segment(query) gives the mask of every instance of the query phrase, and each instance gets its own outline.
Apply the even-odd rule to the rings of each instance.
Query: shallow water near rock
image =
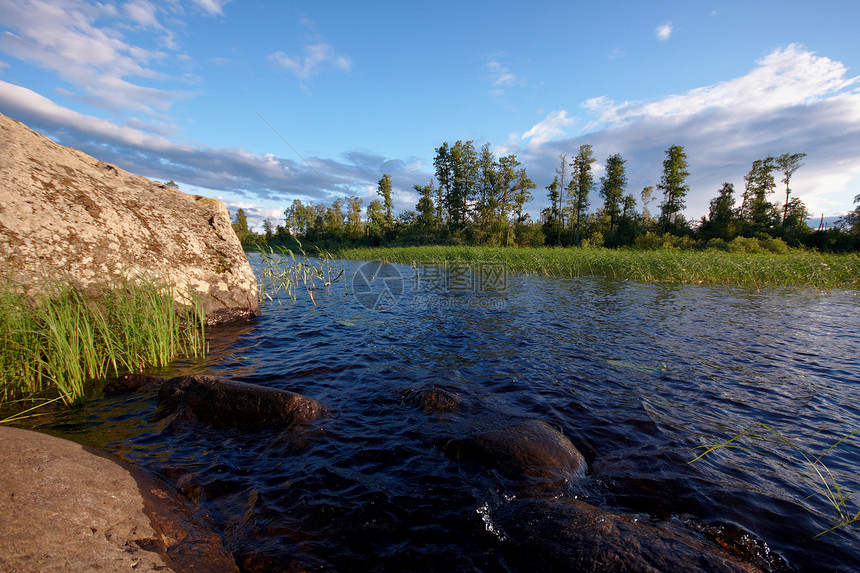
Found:
[[[183,419],[152,421],[157,404],[157,386],[100,398],[77,410],[56,415],[39,429],[102,447],[160,475],[213,513],[240,567],[245,571],[322,570],[355,571],[519,571],[526,566],[511,557],[511,537],[519,530],[500,519],[512,501],[526,497],[575,498],[635,520],[671,524],[697,537],[746,546],[746,558],[775,571],[787,565],[800,571],[860,571],[860,525],[853,524],[814,539],[835,522],[836,512],[816,490],[822,481],[792,448],[770,441],[744,440],[769,455],[722,449],[690,465],[700,445],[724,442],[757,421],[767,424],[814,457],[860,425],[860,300],[855,293],[647,284],[596,278],[565,279],[508,275],[503,268],[481,264],[474,270],[346,262],[345,281],[314,292],[315,305],[304,291],[262,305],[263,315],[249,323],[208,329],[210,352],[205,360],[178,363],[156,375],[209,374],[304,394],[322,404],[326,415],[307,425],[257,431],[215,429]],[[587,459],[586,476],[534,489],[493,466],[445,456],[445,445],[474,433],[525,420],[543,421],[566,436]],[[827,452],[822,460],[845,492],[860,490],[860,441],[856,436]],[[430,407],[412,397],[432,388]],[[858,500],[847,501],[856,514]]]

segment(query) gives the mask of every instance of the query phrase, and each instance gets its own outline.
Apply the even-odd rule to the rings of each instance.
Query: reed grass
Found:
[[[258,290],[260,302],[266,299],[271,300],[282,291],[293,301],[296,297],[296,288],[301,287],[306,290],[315,307],[316,303],[313,292],[319,286],[326,288],[343,278],[345,268],[342,262],[338,268],[332,255],[326,251],[319,249],[316,256],[308,255],[299,242],[299,253],[284,247],[270,247],[266,250],[260,249],[259,254],[261,260]]]
[[[86,381],[152,366],[166,366],[179,355],[200,356],[205,354],[205,318],[202,305],[195,295],[189,309],[177,312],[170,287],[153,283],[127,282],[120,287],[104,290],[100,296],[89,297],[70,285],[55,283],[47,284],[36,299],[25,296],[7,281],[0,285],[0,403],[6,404],[26,397],[55,392],[66,405],[83,399]]]
[[[796,286],[823,289],[860,289],[860,257],[856,254],[828,254],[811,251],[792,250],[786,253],[734,253],[715,249],[697,250],[649,250],[590,248],[521,248],[442,246],[411,247],[349,249],[340,251],[336,254],[344,259],[373,260],[411,264],[435,264],[449,262],[476,262],[505,264],[511,273],[566,277],[595,276],[650,282],[666,282],[692,284],[728,284],[759,288],[766,286]]]
[[[813,455],[779,432],[763,422],[756,422],[735,436],[721,443],[696,446],[704,451],[688,463],[692,464],[707,455],[723,448],[738,449],[761,457],[775,457],[781,461],[788,461],[789,466],[808,469],[809,474],[805,475],[801,473],[806,480],[811,482],[813,493],[806,498],[823,497],[836,515],[836,519],[833,525],[813,537],[817,537],[846,526],[860,522],[860,510],[849,509],[849,500],[851,495],[837,479],[821,459],[842,443],[860,433],[860,429],[852,431],[829,446],[820,455]],[[786,456],[761,448],[754,448],[741,443],[742,438],[760,443],[770,441],[782,446],[787,446],[789,454],[785,460]],[[763,434],[756,433],[757,428],[765,430]]]

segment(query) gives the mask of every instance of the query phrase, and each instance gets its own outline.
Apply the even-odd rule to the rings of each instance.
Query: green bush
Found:
[[[759,253],[764,252],[758,239],[750,237],[745,237],[739,236],[728,243],[728,251],[734,253]]]
[[[780,238],[767,236],[765,237],[759,238],[759,242],[762,249],[768,252],[779,254],[786,254],[789,250],[788,245]]]

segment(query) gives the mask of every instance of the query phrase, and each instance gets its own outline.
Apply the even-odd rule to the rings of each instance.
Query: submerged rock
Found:
[[[426,413],[443,413],[456,411],[462,406],[462,398],[455,392],[436,386],[409,390],[403,393],[403,398],[405,402],[417,405]]]
[[[465,437],[449,441],[443,448],[446,455],[455,460],[463,459],[477,462],[496,469],[513,477],[537,478],[542,481],[561,482],[584,476],[587,465],[584,457],[574,445],[560,432],[544,422],[536,420],[527,420],[518,423],[503,425]]]
[[[188,306],[191,292],[200,298],[209,324],[249,318],[259,314],[256,279],[232,226],[226,207],[217,200],[185,194],[177,189],[127,172],[71,148],[62,146],[0,113],[0,250],[5,258],[7,279],[34,294],[46,280],[65,282],[93,294],[128,279],[171,285],[177,306]]]
[[[128,373],[105,385],[104,390],[105,394],[114,394],[134,391],[145,386],[155,385],[163,382],[165,378],[141,373]]]
[[[759,569],[700,539],[680,527],[668,522],[651,523],[603,510],[577,499],[515,499],[492,514],[493,527],[501,537],[505,559],[512,565],[526,570],[545,571],[653,572],[660,571],[710,572],[753,572]]]
[[[195,375],[177,377],[164,381],[159,391],[155,421],[160,420],[174,413],[193,415],[196,420],[216,428],[230,428],[253,430],[274,427],[284,427],[299,423],[310,422],[320,417],[324,410],[316,400],[290,391],[240,382],[212,376]]]

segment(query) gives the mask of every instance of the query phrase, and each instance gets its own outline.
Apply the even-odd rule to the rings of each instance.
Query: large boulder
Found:
[[[0,251],[4,260],[0,273],[11,273],[11,279],[20,286],[37,285],[46,278],[67,280],[88,292],[125,279],[140,279],[172,285],[177,304],[187,304],[192,291],[202,300],[209,324],[252,317],[259,314],[255,276],[233,230],[226,207],[217,200],[186,194],[179,190],[127,172],[37,134],[19,122],[0,114]]]
[[[538,571],[648,572],[666,571],[751,573],[760,569],[669,522],[656,523],[603,510],[577,499],[532,499],[514,499],[494,512],[491,517],[494,529],[501,536],[503,552],[507,561],[516,568]]]
[[[585,458],[566,436],[545,422],[537,420],[526,420],[513,423],[501,423],[493,428],[477,432],[468,436],[451,440],[444,445],[444,452],[450,459],[473,461],[498,470],[502,473],[514,478],[524,478],[538,482],[559,485],[584,476],[587,466]]]
[[[313,421],[322,415],[323,409],[317,401],[294,392],[205,375],[192,375],[173,378],[163,382],[158,394],[158,406],[154,417],[157,421],[173,414],[191,416],[199,422],[217,428],[233,428],[243,430],[257,430],[266,428],[287,427],[295,424]]]
[[[22,429],[0,427],[0,567],[0,571],[34,571],[53,572],[82,571],[122,572],[133,571],[239,571],[233,559],[224,549],[222,540],[199,509],[158,479],[89,451],[70,441]]]

